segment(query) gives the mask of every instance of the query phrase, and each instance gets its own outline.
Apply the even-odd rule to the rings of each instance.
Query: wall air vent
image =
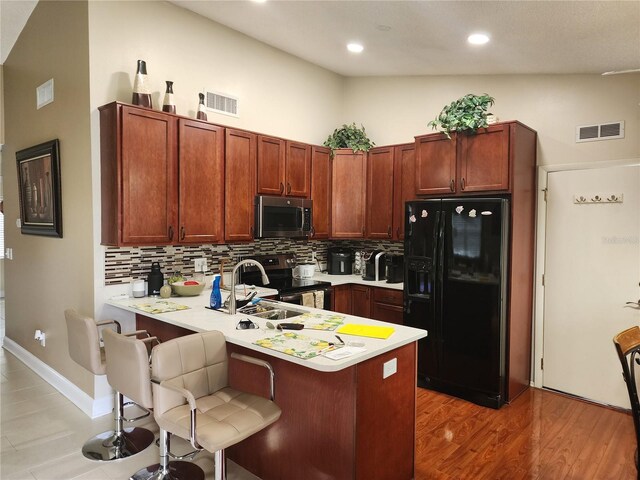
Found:
[[[205,89],[205,107],[209,110],[214,112],[236,117],[238,117],[238,98],[225,94],[217,92],[212,92]]]
[[[593,141],[617,139],[624,138],[624,121],[618,121],[620,122],[615,122],[592,125],[580,126],[576,127],[576,143]]]

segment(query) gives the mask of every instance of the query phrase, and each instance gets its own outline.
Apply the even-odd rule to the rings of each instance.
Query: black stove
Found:
[[[323,291],[323,308],[330,309],[331,287],[330,282],[298,278],[293,278],[293,269],[296,264],[295,254],[291,253],[273,255],[260,255],[244,257],[240,260],[252,259],[260,263],[264,268],[269,279],[269,285],[263,285],[259,268],[253,265],[243,265],[240,271],[239,282],[249,285],[264,286],[278,290],[278,300],[285,301],[289,303],[302,304],[302,293]]]

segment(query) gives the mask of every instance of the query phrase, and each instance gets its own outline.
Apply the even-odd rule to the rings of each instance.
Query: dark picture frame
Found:
[[[22,234],[62,237],[62,218],[59,143],[58,138],[50,141],[16,152],[18,174],[21,228]]]

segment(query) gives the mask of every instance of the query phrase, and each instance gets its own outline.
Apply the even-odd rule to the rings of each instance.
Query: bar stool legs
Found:
[[[138,427],[128,428],[123,428],[124,410],[123,395],[119,392],[115,392],[114,400],[115,405],[114,412],[116,428],[115,431],[109,431],[101,433],[85,442],[82,448],[82,452],[85,457],[92,460],[105,461],[115,460],[128,457],[136,454],[147,448],[154,440],[154,434],[147,429]]]
[[[170,443],[170,438],[171,434],[164,429],[160,429],[159,447],[160,451],[160,463],[143,468],[130,477],[130,480],[204,480],[204,471],[197,465],[193,463],[184,461],[169,461]]]

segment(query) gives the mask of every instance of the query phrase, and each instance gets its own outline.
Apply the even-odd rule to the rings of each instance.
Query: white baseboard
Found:
[[[3,347],[15,356],[84,412],[88,416],[93,419],[107,414],[111,414],[113,409],[113,395],[109,395],[94,399],[87,394],[70,381],[30,352],[9,338],[5,336],[3,340]]]

